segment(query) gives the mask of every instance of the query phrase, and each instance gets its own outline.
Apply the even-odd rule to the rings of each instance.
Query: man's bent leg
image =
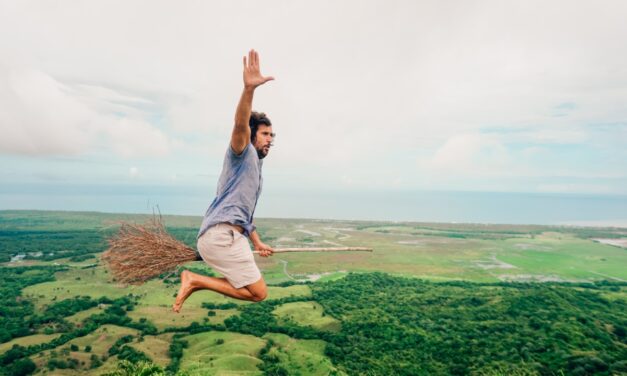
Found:
[[[199,274],[199,283],[204,283],[203,287],[197,289],[208,289],[236,299],[258,302],[264,300],[267,296],[267,288],[265,282],[262,277],[258,282],[239,288],[235,288],[229,281],[224,278],[209,277],[201,276]]]
[[[267,296],[267,287],[263,278],[263,277],[254,283],[246,286],[245,288],[252,294],[253,298],[252,300],[258,302],[264,300]]]
[[[258,281],[248,286],[236,289],[224,278],[209,277],[201,275],[186,270],[181,273],[181,285],[175,302],[173,305],[173,311],[179,312],[184,302],[193,292],[206,289],[211,290],[236,299],[251,301],[261,301],[265,299],[267,295],[267,288],[265,282],[262,278]]]

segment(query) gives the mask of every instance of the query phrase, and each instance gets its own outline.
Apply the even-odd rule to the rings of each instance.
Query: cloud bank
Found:
[[[253,47],[261,51],[262,71],[278,78],[256,92],[255,107],[270,114],[279,137],[266,165],[267,183],[277,188],[296,189],[301,186],[344,189],[423,189],[627,193],[627,50],[619,47],[627,35],[627,2],[610,0],[601,5],[580,1],[505,3],[497,1],[361,2],[209,2],[176,4],[164,1],[57,3],[0,1],[0,154],[14,158],[46,158],[57,156],[110,159],[125,166],[119,173],[130,179],[150,178],[155,184],[176,181],[182,184],[194,182],[192,176],[219,172],[241,86],[241,56]],[[14,179],[40,172],[23,169]],[[142,174],[128,174],[128,165],[134,165]],[[159,167],[148,167],[148,158],[153,158]],[[58,165],[46,161],[41,170]]]

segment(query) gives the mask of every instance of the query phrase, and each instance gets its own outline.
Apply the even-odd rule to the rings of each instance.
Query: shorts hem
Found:
[[[229,282],[234,288],[238,289],[252,284],[257,282],[262,279],[262,276],[260,274],[259,277],[253,278],[248,279],[241,282],[236,283],[236,282],[229,280]]]

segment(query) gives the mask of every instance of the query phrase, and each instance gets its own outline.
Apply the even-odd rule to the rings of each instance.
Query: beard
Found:
[[[262,147],[258,149],[256,149],[258,157],[260,160],[265,158],[268,155],[270,147],[273,145],[271,144]],[[267,151],[266,149],[267,146]]]

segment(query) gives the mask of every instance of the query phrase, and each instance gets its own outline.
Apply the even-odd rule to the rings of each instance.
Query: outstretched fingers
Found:
[[[243,60],[244,62],[244,69],[247,70],[259,71],[259,62],[258,53],[253,49],[251,49],[248,54],[248,59],[245,55]]]
[[[265,77],[261,75],[260,68],[260,63],[259,56],[258,52],[253,49],[248,52],[248,56],[243,56],[244,74],[244,81],[245,85],[252,87],[256,87],[267,82],[276,79],[272,76]]]

